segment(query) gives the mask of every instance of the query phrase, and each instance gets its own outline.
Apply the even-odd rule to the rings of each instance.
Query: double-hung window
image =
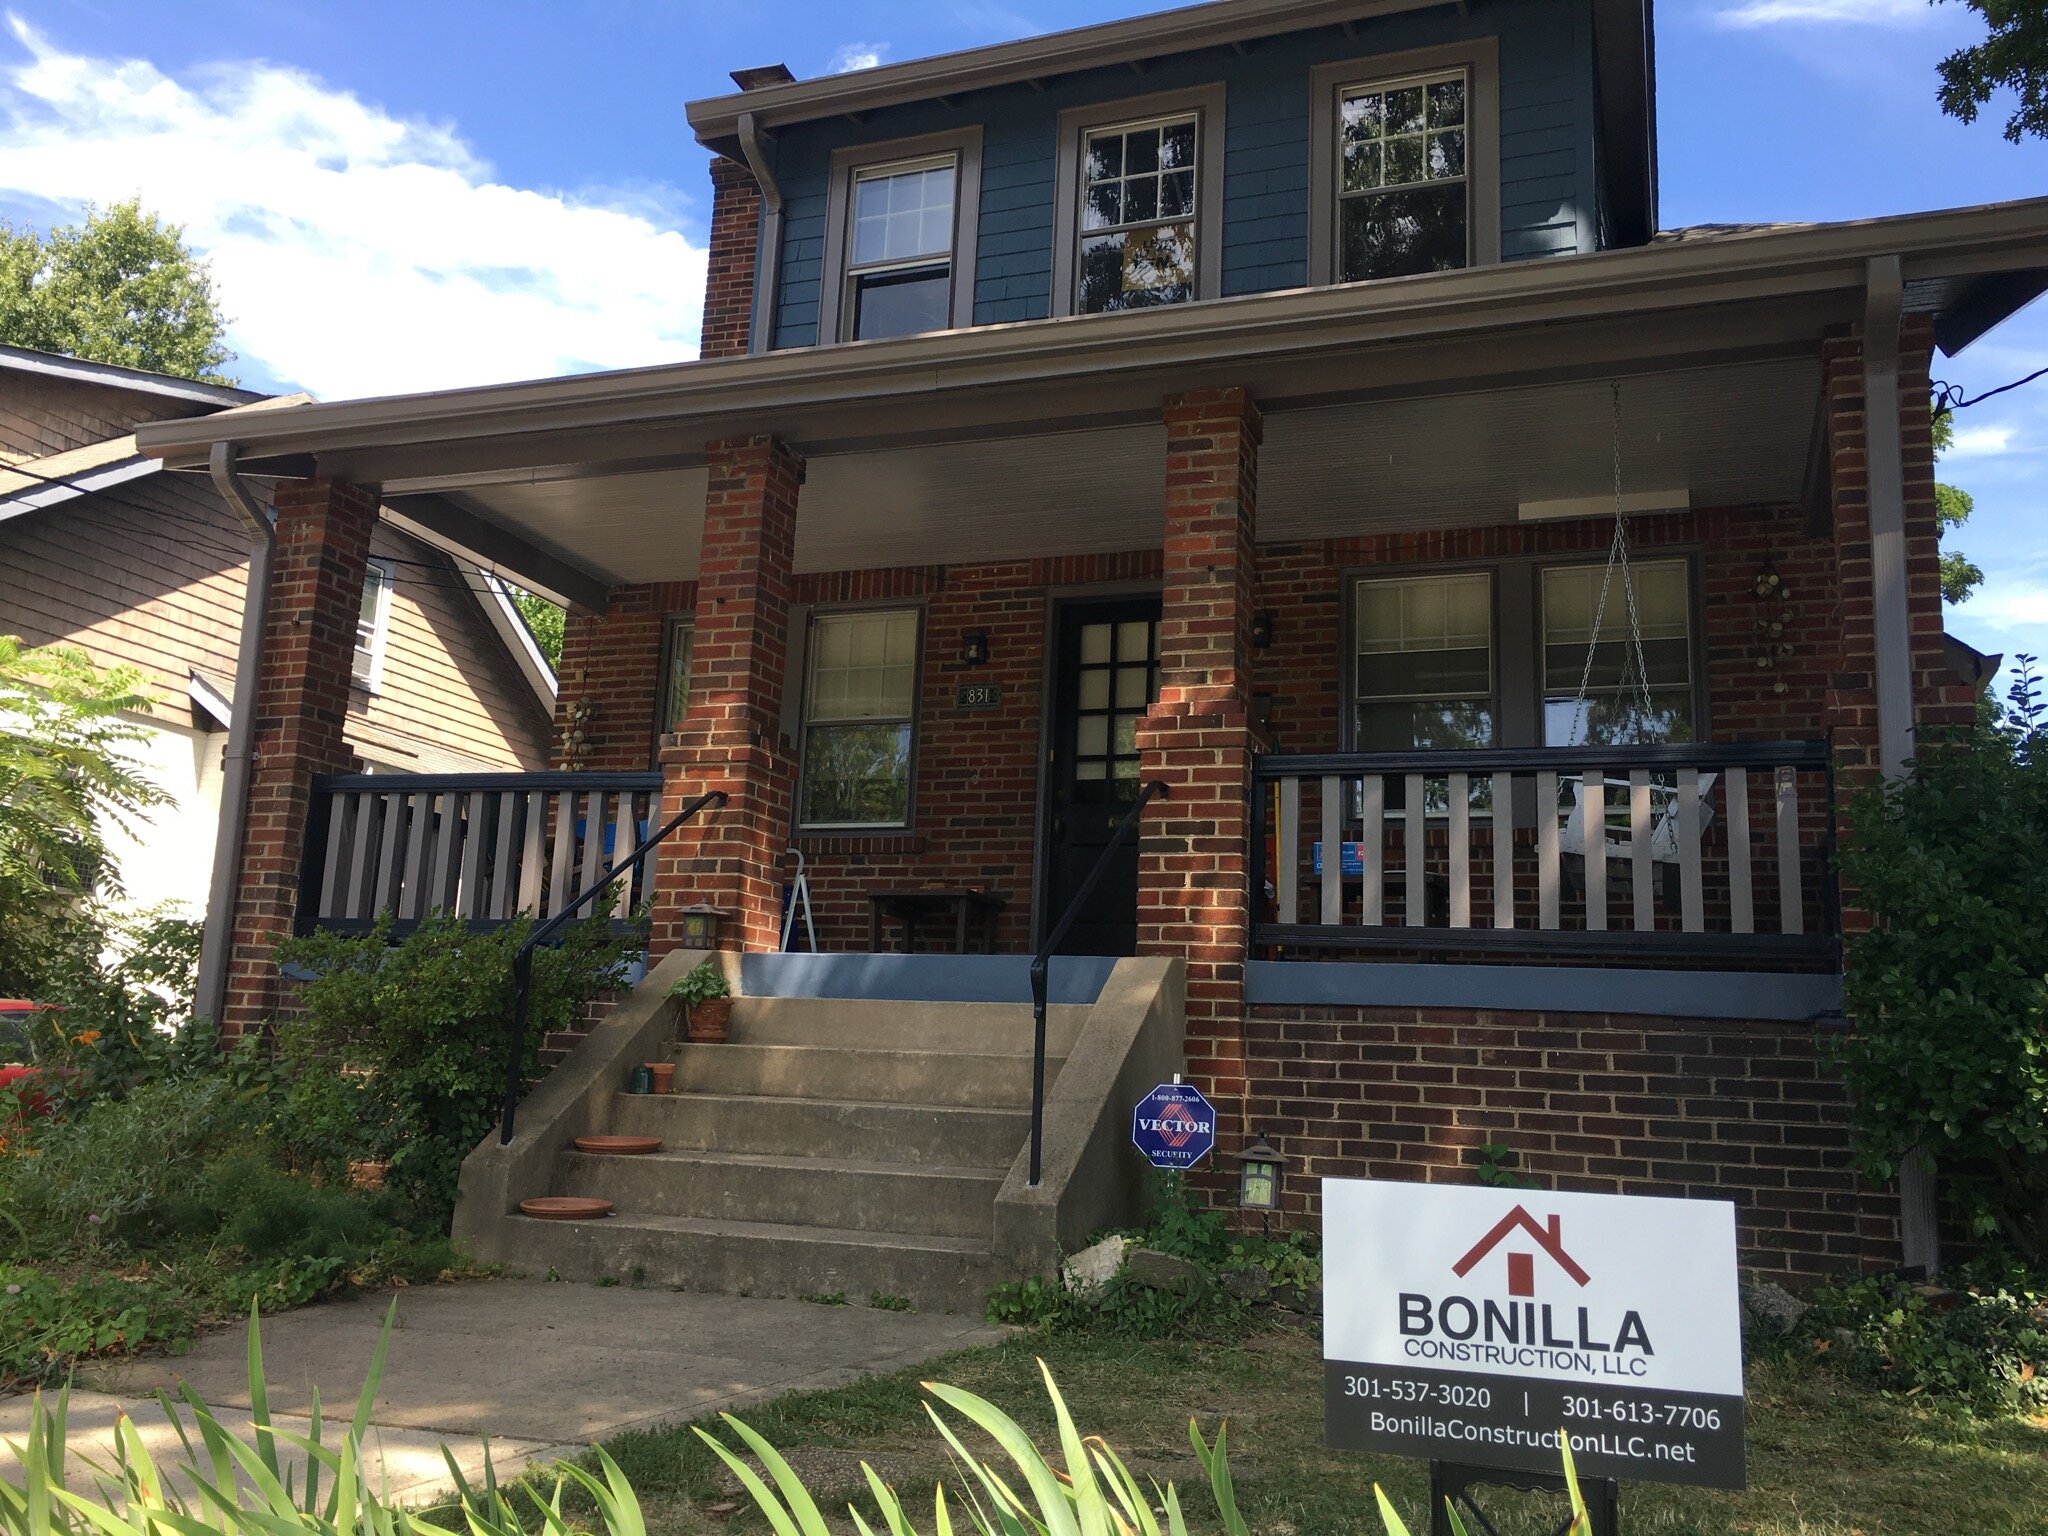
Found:
[[[392,595],[395,582],[395,565],[387,559],[373,556],[369,561],[359,609],[352,663],[352,682],[372,692],[380,690],[389,626]]]
[[[1541,602],[1544,742],[1551,746],[1634,744],[1693,741],[1696,737],[1694,674],[1688,571],[1683,559],[1636,562],[1632,567],[1633,615],[1620,573],[1610,576],[1605,564],[1551,566],[1541,571]]]
[[[694,632],[693,622],[689,617],[671,616],[664,620],[661,667],[658,686],[656,731],[658,755],[660,737],[673,732],[679,728],[687,712],[690,687]]]
[[[1062,111],[1059,120],[1055,205],[1053,314],[1103,313],[1163,306],[1216,297],[1220,291],[1224,87],[1215,85]]]
[[[1455,45],[1320,66],[1312,71],[1310,161],[1311,283],[1376,280],[1453,270],[1501,258],[1500,132],[1498,46],[1483,39]]]
[[[825,342],[889,339],[961,327],[972,323],[980,144],[978,128],[843,150],[832,155],[818,336]]]
[[[1484,571],[1359,580],[1354,586],[1355,686],[1355,747],[1361,751],[1448,750],[1491,746],[1495,741],[1492,578]]]
[[[909,608],[857,610],[814,614],[810,619],[799,821],[806,828],[886,828],[906,826],[909,819],[912,752],[918,685],[919,610]]]

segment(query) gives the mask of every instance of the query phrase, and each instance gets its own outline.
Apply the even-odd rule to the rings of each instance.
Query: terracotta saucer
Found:
[[[541,1197],[524,1200],[520,1204],[521,1213],[543,1220],[581,1220],[603,1218],[613,1210],[613,1202],[593,1198],[564,1196],[560,1197]]]
[[[664,1144],[660,1138],[644,1136],[614,1135],[595,1135],[575,1138],[573,1144],[577,1150],[587,1153],[622,1155],[645,1154],[659,1151]]]

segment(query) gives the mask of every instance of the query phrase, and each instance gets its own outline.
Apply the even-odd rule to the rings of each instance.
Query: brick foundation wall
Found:
[[[761,212],[761,195],[756,180],[746,166],[720,156],[711,165],[713,201],[699,357],[709,359],[744,355],[749,351]]]
[[[1547,1188],[1724,1199],[1736,1204],[1741,1263],[1756,1276],[1805,1284],[1845,1270],[1890,1267],[1900,1262],[1896,1198],[1859,1180],[1853,1168],[1842,1087],[1824,1060],[1825,1041],[1811,1026],[1425,1010],[1257,1007],[1246,1020],[1247,1126],[1270,1134],[1290,1160],[1283,1191],[1290,1226],[1317,1216],[1320,1178],[1332,1176],[1475,1184],[1477,1149],[1492,1144],[1513,1150],[1519,1170]]]

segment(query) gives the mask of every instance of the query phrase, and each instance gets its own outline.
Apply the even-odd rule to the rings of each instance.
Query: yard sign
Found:
[[[1156,1169],[1184,1170],[1197,1166],[1213,1149],[1216,1142],[1216,1114],[1211,1102],[1193,1085],[1176,1082],[1157,1086],[1139,1101],[1133,1112],[1132,1141]]]
[[[1733,1205],[1723,1202],[1329,1179],[1323,1181],[1325,1416],[1328,1445],[1509,1469],[1559,1472],[1559,1431],[1566,1432],[1581,1476],[1741,1488],[1745,1486],[1743,1391]]]

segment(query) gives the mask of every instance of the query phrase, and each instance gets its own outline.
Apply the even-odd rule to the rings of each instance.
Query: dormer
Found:
[[[717,155],[705,356],[871,341],[948,329],[1178,305],[1292,288],[1401,280],[1476,265],[1552,258],[1647,242],[1655,228],[1655,117],[1651,0],[1217,0],[1210,4],[806,82],[779,66],[735,72],[738,92],[688,106],[697,139]]]

